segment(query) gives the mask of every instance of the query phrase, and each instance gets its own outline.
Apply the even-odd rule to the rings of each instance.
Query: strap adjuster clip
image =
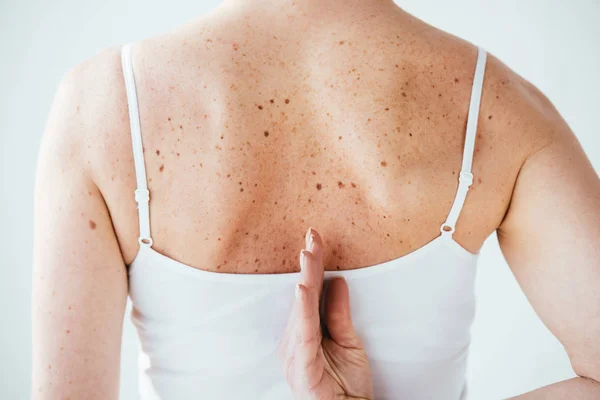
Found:
[[[139,189],[139,188],[134,191],[135,195],[135,199],[137,203],[146,202],[150,201],[149,200],[149,193],[148,189]]]
[[[461,171],[459,177],[459,182],[463,182],[467,183],[467,187],[471,186],[473,182],[473,175],[471,172],[467,171]]]

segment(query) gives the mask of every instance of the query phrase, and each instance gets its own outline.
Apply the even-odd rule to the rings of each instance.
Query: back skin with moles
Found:
[[[137,42],[132,50],[149,187],[151,229],[155,250],[186,264],[209,271],[243,273],[280,273],[298,271],[297,257],[308,225],[318,230],[325,240],[325,264],[327,270],[344,270],[374,265],[410,253],[435,238],[451,207],[457,188],[477,49],[471,44],[433,28],[395,7],[373,5],[369,10],[350,7],[310,18],[300,7],[289,6],[267,17],[258,10],[228,8],[206,16],[167,35]],[[518,91],[527,89],[522,81],[490,56],[486,72],[473,165],[474,181],[456,228],[455,239],[468,250],[477,253],[485,238],[498,227],[507,209],[517,173],[525,157],[539,145],[539,139],[521,129],[523,122],[507,113],[521,106]],[[103,127],[87,151],[100,190],[106,201],[126,263],[130,263],[138,250],[138,217],[133,196],[135,183],[125,95],[117,50],[101,55],[114,79],[111,113],[103,117]]]
[[[347,270],[371,266],[412,253],[438,236],[456,195],[477,52],[476,46],[429,25],[398,8],[391,0],[295,0],[227,0],[213,11],[163,35],[135,41],[132,51],[150,196],[150,223],[154,250],[194,268],[221,273],[255,274],[297,272],[306,229],[311,225],[323,238],[326,270]],[[98,53],[68,71],[58,87],[41,144],[36,177],[32,315],[33,368],[32,389],[34,399],[118,399],[122,324],[128,292],[127,267],[139,252],[139,222],[134,193],[136,186],[127,102],[119,45]],[[474,179],[452,237],[469,252],[476,253],[495,229],[505,258],[536,313],[565,347],[578,378],[546,387],[528,398],[598,398],[600,375],[600,180],[568,125],[543,93],[488,53],[472,169]]]

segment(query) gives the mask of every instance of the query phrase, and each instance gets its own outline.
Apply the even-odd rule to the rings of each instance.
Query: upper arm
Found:
[[[92,127],[85,123],[87,113],[95,111],[81,89],[90,82],[82,66],[69,71],[59,86],[48,118],[39,153],[35,184],[32,316],[33,357],[32,398],[39,399],[83,398],[90,399],[114,399],[118,398],[120,352],[122,325],[127,293],[127,274],[108,211],[101,193],[91,177],[85,138],[94,133]]]
[[[538,90],[527,84],[524,92],[531,106],[522,110],[530,122],[528,126],[539,137],[543,137],[543,143],[526,158],[518,174],[511,201],[504,219],[498,230],[498,238],[503,253],[519,284],[536,312],[543,322],[565,347],[575,371],[578,375],[600,380],[600,180],[573,133],[549,101]]]

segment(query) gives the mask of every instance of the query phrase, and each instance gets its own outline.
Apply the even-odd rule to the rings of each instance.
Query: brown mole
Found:
[[[317,183],[316,186],[317,189],[320,190],[322,189],[322,185],[319,183]]]
[[[262,105],[258,105],[258,109],[261,110],[263,109],[263,106]]]
[[[288,104],[289,104],[290,100],[289,99],[285,99],[285,103]]]
[[[385,167],[386,165],[387,167],[387,162],[383,161],[381,162],[381,166]]]
[[[264,136],[267,137],[269,136],[269,132],[268,131],[264,131]]]
[[[164,168],[164,164],[161,164],[159,168],[159,171],[162,172],[163,172]]]
[[[93,220],[89,220],[89,225],[90,229],[94,230],[96,228],[96,224]]]

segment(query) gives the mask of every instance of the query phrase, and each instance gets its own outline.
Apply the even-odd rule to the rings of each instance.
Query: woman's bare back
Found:
[[[351,11],[329,21],[299,14],[268,18],[256,11],[249,12],[220,9],[166,35],[136,42],[133,55],[150,196],[151,229],[155,250],[191,266],[217,272],[266,273],[298,271],[297,259],[308,225],[317,229],[325,239],[325,269],[353,269],[376,264],[408,254],[435,238],[450,209],[457,188],[477,47],[432,27],[392,6]],[[470,252],[477,252],[487,236],[499,226],[507,209],[519,167],[536,145],[535,137],[519,129],[519,117],[513,113],[524,101],[513,97],[527,84],[490,55],[485,77],[473,166],[474,179],[453,237]],[[113,70],[111,105],[107,105],[105,133],[96,138],[92,146],[96,181],[108,207],[126,264],[130,264],[138,250],[138,217],[134,200],[135,178],[126,102],[117,48],[100,55]]]

